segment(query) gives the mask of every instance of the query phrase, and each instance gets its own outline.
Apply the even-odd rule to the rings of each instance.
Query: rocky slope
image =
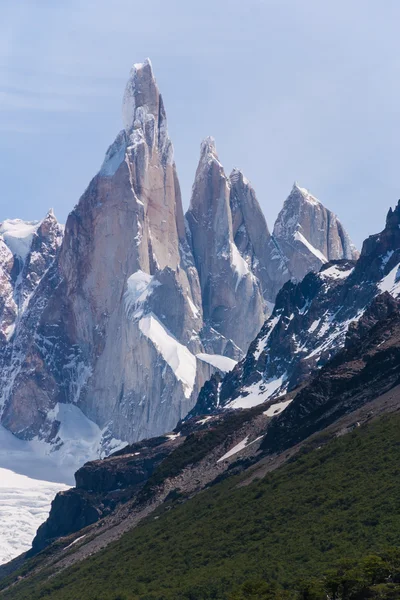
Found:
[[[294,389],[336,354],[344,345],[349,327],[359,320],[375,297],[385,291],[396,299],[400,293],[399,267],[400,263],[400,201],[395,210],[389,210],[384,231],[365,240],[359,261],[344,260],[327,262],[318,273],[311,272],[299,283],[287,282],[278,294],[273,313],[250,346],[246,357],[214,387],[209,386],[209,395],[204,389],[199,396],[198,405],[190,414],[203,414],[222,407],[243,408],[254,406],[268,399]]]
[[[347,333],[345,348],[323,367],[317,375],[296,392],[247,410],[227,411],[211,416],[195,417],[179,425],[173,434],[131,445],[108,458],[85,465],[76,475],[76,488],[58,495],[53,504],[49,519],[39,530],[31,555],[44,550],[31,562],[27,562],[23,570],[24,578],[49,568],[57,572],[96,553],[147,517],[158,507],[189,502],[201,490],[232,475],[241,473],[241,485],[246,485],[283,465],[301,450],[308,452],[386,413],[398,412],[400,405],[400,302],[386,291],[375,298],[358,323],[354,323]],[[28,555],[1,569],[0,575],[8,574],[28,559]]]
[[[304,191],[292,192],[271,236],[251,184],[238,169],[227,178],[211,138],[203,142],[189,209],[185,218],[163,101],[149,61],[133,66],[123,100],[123,128],[107,152],[103,165],[68,218],[61,243],[61,229],[51,212],[41,224],[25,224],[26,236],[20,236],[18,252],[12,251],[14,221],[5,226],[0,242],[1,325],[0,358],[1,374],[0,389],[1,423],[20,438],[47,441],[57,448],[65,443],[60,431],[67,429],[58,417],[68,403],[100,432],[96,453],[108,451],[122,440],[132,442],[168,431],[192,408],[203,385],[215,371],[228,372],[242,358],[268,316],[280,286],[291,277],[299,277],[297,254],[305,252],[289,243],[296,230],[327,259],[354,256],[348,238],[334,216]],[[299,261],[307,270],[319,268],[318,260]],[[319,237],[310,224],[315,221],[321,230]]]

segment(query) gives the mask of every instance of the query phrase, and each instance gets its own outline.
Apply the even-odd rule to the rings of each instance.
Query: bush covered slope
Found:
[[[321,447],[305,447],[297,458],[264,478],[240,487],[240,478],[227,479],[184,503],[177,501],[165,505],[135,529],[97,555],[53,577],[47,572],[5,589],[0,596],[12,600],[35,600],[41,598],[52,600],[172,600],[229,599],[243,596],[243,584],[248,581],[275,583],[287,591],[282,597],[297,598],[303,578],[319,577],[345,557],[351,560],[359,560],[368,553],[384,551],[386,547],[400,545],[400,414],[383,417]],[[256,591],[249,598],[281,597],[280,591],[271,596]]]

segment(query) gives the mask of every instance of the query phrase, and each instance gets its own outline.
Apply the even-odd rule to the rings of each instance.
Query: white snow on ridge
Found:
[[[11,250],[13,254],[19,257],[24,262],[30,250],[33,236],[36,232],[41,222],[39,221],[24,221],[20,219],[12,219],[1,222],[0,224],[0,236]]]
[[[259,339],[257,343],[257,347],[254,353],[254,357],[257,361],[265,348],[267,342],[275,327],[279,321],[280,319],[280,315],[271,318],[269,331],[268,331],[266,335]]]
[[[311,204],[317,205],[321,205],[320,201],[311,194],[308,189],[299,186],[296,181],[295,186],[301,193],[304,199]]]
[[[195,355],[201,361],[205,362],[226,373],[230,371],[234,368],[237,363],[237,361],[222,355],[214,354],[199,353]]]
[[[301,242],[307,249],[323,263],[327,263],[329,261],[328,260],[322,252],[321,252],[310,243],[300,232],[301,231],[296,231],[294,234],[294,239]]]
[[[388,291],[392,296],[397,297],[400,293],[400,264],[398,264],[378,283],[378,287],[382,293],[383,292]]]
[[[176,378],[182,382],[184,390],[185,397],[189,398],[192,394],[195,382],[197,368],[195,356],[171,334],[157,318],[152,312],[139,320],[139,327],[142,333],[151,341],[174,372]]]
[[[267,381],[259,381],[246,388],[242,391],[242,395],[226,405],[226,408],[236,409],[241,408],[251,408],[260,404],[271,398],[275,393],[279,391],[283,394],[285,390],[284,390],[283,386],[285,379],[284,375],[278,378],[274,378]]]
[[[32,540],[38,528],[46,519],[50,510],[51,503],[55,495],[60,491],[68,489],[66,485],[37,480],[15,473],[9,469],[0,468],[0,564],[6,563],[30,548]]]
[[[351,273],[354,269],[354,267],[352,267],[346,270],[341,270],[337,265],[333,265],[318,274],[323,278],[340,279],[346,279]]]

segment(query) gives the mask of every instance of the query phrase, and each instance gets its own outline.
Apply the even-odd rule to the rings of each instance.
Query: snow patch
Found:
[[[236,409],[243,408],[251,408],[260,404],[271,398],[279,391],[282,393],[284,392],[283,386],[285,379],[285,375],[278,378],[272,378],[266,381],[259,381],[242,390],[241,396],[226,405],[226,408]]]
[[[125,132],[123,131],[118,134],[118,135],[115,141],[109,148],[107,152],[99,174],[105,177],[111,177],[115,174],[119,167],[125,159],[126,145],[126,139]]]
[[[190,298],[191,297],[187,296],[187,300],[190,308],[194,317],[197,318],[199,318],[200,314],[199,309],[198,309]]]
[[[129,277],[127,281],[127,288],[124,297],[124,301],[125,311],[128,316],[133,316],[133,318],[140,318],[142,315],[142,310],[145,303],[155,288],[161,285],[154,277],[140,270],[139,270]]]
[[[297,188],[300,192],[304,199],[309,203],[313,205],[320,205],[320,204],[319,200],[312,195],[307,189],[299,186],[296,181],[294,188]]]
[[[294,239],[300,242],[317,258],[324,264],[328,262],[328,260],[324,255],[324,254],[314,247],[300,232],[301,231],[296,231],[294,234]]]
[[[86,534],[83,535],[75,539],[74,541],[64,548],[64,550],[66,550],[72,547],[80,541],[86,537]]]
[[[218,458],[217,463],[221,462],[227,459],[249,446],[260,440],[264,436],[259,436],[254,440],[250,442],[248,442],[249,437],[248,435],[245,439],[240,442],[229,451],[223,456],[219,459]]]
[[[251,273],[246,262],[241,255],[234,242],[231,242],[230,247],[231,245],[231,261],[237,275],[236,290],[238,286],[243,277]]]
[[[208,416],[196,422],[196,425],[203,425],[214,417],[210,416]]]
[[[246,437],[218,460],[217,463],[218,463],[230,457],[244,449],[247,445],[249,437],[247,435]]]
[[[389,292],[392,296],[397,297],[400,293],[400,262],[378,283],[378,287],[381,292],[385,292],[385,291]]]
[[[277,415],[284,411],[287,407],[292,401],[293,400],[289,400],[283,402],[277,403],[270,406],[263,414],[269,417],[272,417]]]
[[[279,321],[280,319],[280,314],[279,316],[275,316],[271,318],[269,322],[270,326],[270,328],[266,335],[262,337],[258,340],[256,349],[254,353],[254,357],[257,361],[265,348],[267,342],[275,327]]]
[[[340,279],[345,279],[351,274],[354,269],[354,267],[352,267],[346,270],[343,270],[338,267],[338,265],[332,265],[332,266],[326,269],[319,273],[319,275],[323,278],[328,278],[337,280]]]
[[[199,353],[195,355],[199,360],[203,361],[226,373],[232,370],[238,362],[230,358],[226,357],[222,355],[214,354]]]
[[[320,323],[320,319],[317,319],[316,321],[315,319],[309,328],[308,331],[309,333],[313,333],[318,327]]]
[[[182,381],[185,397],[190,399],[195,383],[197,366],[195,356],[171,334],[157,318],[153,313],[149,314],[139,320],[139,327],[141,331],[153,344],[173,371],[177,379]]]

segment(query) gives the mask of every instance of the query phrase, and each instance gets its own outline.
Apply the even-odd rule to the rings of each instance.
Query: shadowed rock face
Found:
[[[178,425],[174,433],[133,444],[105,459],[86,463],[76,474],[76,487],[61,493],[54,500],[48,520],[39,529],[29,556],[35,554],[62,536],[66,536],[103,519],[101,523],[74,536],[74,543],[86,538],[86,542],[135,514],[138,522],[163,502],[191,497],[212,483],[251,467],[251,477],[262,476],[292,457],[297,451],[318,448],[337,435],[341,435],[382,414],[398,411],[400,400],[400,302],[386,292],[375,298],[358,323],[353,323],[346,337],[345,347],[307,382],[300,391],[272,403],[241,411],[226,411],[203,418],[193,417]],[[204,385],[202,400],[216,393],[222,379],[216,374]],[[284,399],[289,407],[274,417],[274,406],[278,408]],[[59,548],[71,549],[70,539],[59,540]],[[324,429],[323,436],[307,438]],[[107,543],[116,538],[102,536],[102,540]],[[207,401],[200,406],[207,413]],[[308,439],[307,446],[295,446]],[[93,550],[98,552],[103,543]]]
[[[354,324],[348,333],[345,348],[338,353],[303,390],[298,393],[291,404],[282,414],[272,421],[261,447],[268,452],[275,452],[283,450],[297,443],[334,422],[345,414],[350,413],[374,398],[383,394],[400,383],[400,302],[386,292],[374,300],[359,322]]]
[[[244,407],[258,404],[293,390],[308,379],[312,373],[323,366],[353,339],[357,345],[357,337],[369,324],[367,315],[382,318],[389,313],[391,297],[396,306],[400,291],[400,200],[394,212],[390,209],[384,230],[380,233],[369,237],[364,243],[359,261],[345,260],[332,261],[323,265],[318,273],[309,272],[299,284],[289,280],[278,294],[273,312],[249,347],[247,354],[230,373],[226,374],[216,389],[203,389],[199,397],[199,402],[190,414],[212,413],[215,409]],[[390,294],[383,304],[377,301],[369,308],[371,304],[382,292]]]

